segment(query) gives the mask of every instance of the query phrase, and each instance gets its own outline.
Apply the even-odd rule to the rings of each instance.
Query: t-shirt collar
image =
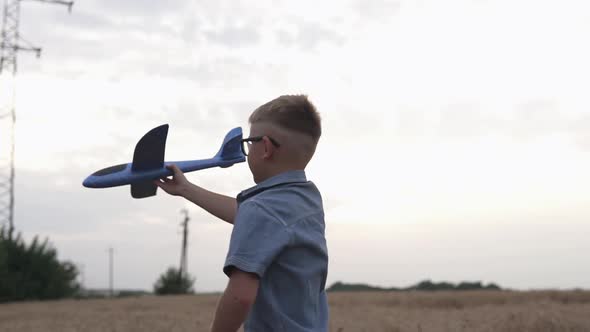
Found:
[[[307,182],[306,174],[304,170],[293,170],[278,174],[261,182],[254,186],[243,191],[237,195],[238,203],[265,190],[269,188],[288,183],[303,183]]]

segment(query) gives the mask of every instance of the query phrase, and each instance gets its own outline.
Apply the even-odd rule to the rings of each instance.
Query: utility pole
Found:
[[[114,272],[113,269],[113,260],[114,250],[112,247],[108,249],[109,255],[109,296],[112,298],[114,296],[113,279]]]
[[[188,267],[187,258],[187,248],[188,242],[187,244],[188,228],[188,222],[190,219],[188,215],[188,210],[182,208],[181,213],[183,213],[185,217],[181,224],[183,228],[183,239],[181,252],[181,256],[179,272],[179,280],[180,280],[187,275],[188,271],[187,272]]]
[[[85,291],[85,266],[83,263],[79,263],[80,277],[80,288],[84,293]]]
[[[23,39],[19,34],[20,6],[22,0],[4,0],[3,18],[0,47],[0,76],[2,76],[0,91],[0,131],[0,175],[0,225],[8,224],[8,233],[11,240],[14,229],[14,216],[15,196],[14,192],[15,174],[15,166],[14,162],[15,152],[15,127],[16,123],[15,102],[15,80],[17,72],[17,57],[18,51],[33,51],[39,58],[41,54],[41,48],[32,46],[32,44]],[[73,1],[51,0],[35,0],[39,2],[66,5],[71,13]]]

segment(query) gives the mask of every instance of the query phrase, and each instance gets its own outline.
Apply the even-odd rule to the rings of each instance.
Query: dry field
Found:
[[[424,292],[402,293],[380,292],[354,293],[330,293],[330,331],[336,332],[359,331],[431,331],[435,332],[454,331],[498,331],[515,332],[538,331],[590,331],[590,292],[560,292],[554,291],[532,292],[444,292],[428,293]],[[58,331],[62,332],[73,331],[132,331],[206,331],[211,321],[219,295],[196,295],[198,296],[142,297],[105,300],[77,300],[0,304],[0,331]]]

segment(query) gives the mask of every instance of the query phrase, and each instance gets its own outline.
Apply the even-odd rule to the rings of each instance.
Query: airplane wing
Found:
[[[168,130],[168,124],[166,124],[153,129],[143,136],[137,144],[135,148],[132,165],[132,171],[145,171],[164,168],[164,163],[165,149]],[[133,198],[143,198],[153,196],[156,194],[157,186],[153,184],[152,180],[131,184],[131,194]]]

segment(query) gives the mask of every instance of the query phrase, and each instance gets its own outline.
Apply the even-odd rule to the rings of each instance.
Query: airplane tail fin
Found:
[[[164,164],[165,149],[168,130],[169,126],[165,124],[151,130],[140,139],[136,146],[134,153],[132,165],[132,171],[148,171],[162,168]],[[131,184],[131,194],[133,198],[143,198],[156,195],[157,189],[158,187],[150,181],[144,181],[146,182],[134,183]]]
[[[226,135],[224,139],[221,147],[215,157],[220,158],[223,160],[232,160],[236,159],[245,158],[241,148],[242,131],[241,126],[233,129]]]
[[[132,165],[132,171],[143,171],[163,168],[167,135],[169,126],[165,124],[151,130],[140,139],[135,148]]]

